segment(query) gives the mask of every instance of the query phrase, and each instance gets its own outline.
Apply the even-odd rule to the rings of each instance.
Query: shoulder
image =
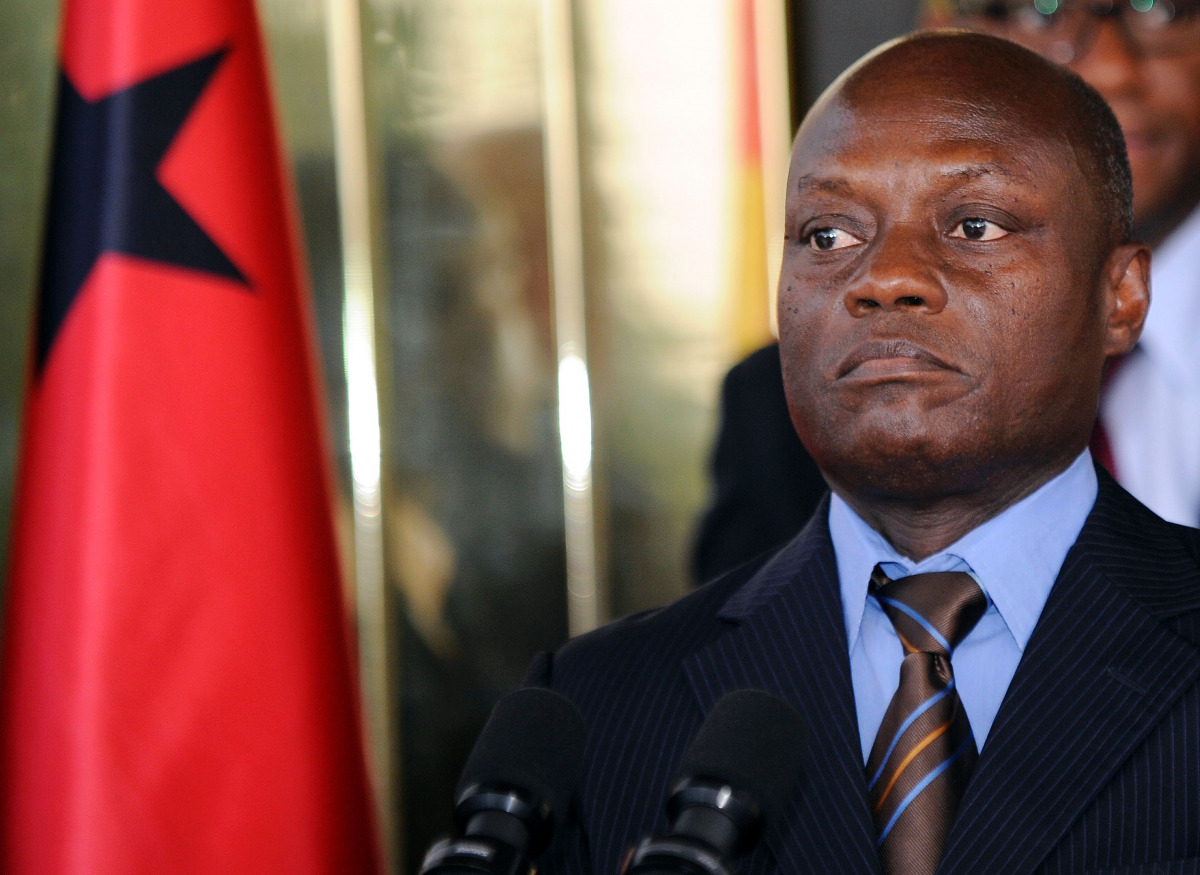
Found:
[[[649,686],[686,683],[679,667],[691,655],[708,648],[764,610],[778,610],[777,598],[806,607],[811,599],[837,599],[836,564],[828,528],[827,503],[822,503],[805,526],[786,544],[751,558],[668,605],[622,618],[567,642],[559,651],[540,656],[528,678],[530,684],[551,686],[581,702],[620,695]]]
[[[1079,544],[1114,557],[1127,554],[1148,563],[1154,569],[1165,559],[1193,566],[1200,564],[1200,529],[1168,522],[1160,517],[1119,485],[1103,468],[1097,467],[1098,493],[1096,502],[1079,537]]]
[[[553,689],[574,703],[588,728],[583,770],[574,797],[575,812],[568,835],[554,839],[545,868],[548,873],[615,872],[620,866],[620,853],[642,837],[662,829],[663,801],[679,756],[704,719],[703,707],[689,683],[684,664],[688,657],[728,630],[720,615],[723,605],[756,575],[757,561],[726,574],[668,606],[621,619],[572,640],[556,652],[539,656],[527,682]]]
[[[550,850],[553,861],[546,872],[617,872],[621,853],[641,837],[663,828],[663,801],[680,758],[702,723],[707,710],[725,690],[749,687],[768,689],[757,668],[772,671],[755,656],[747,657],[741,648],[780,636],[805,635],[786,622],[787,611],[775,609],[816,598],[809,591],[827,592],[825,587],[808,585],[833,561],[827,527],[819,520],[778,551],[749,561],[667,606],[623,618],[568,642],[556,652],[540,655],[526,681],[550,688],[569,699],[579,710],[588,729],[583,768],[575,799],[574,831]],[[712,673],[713,660],[732,670],[732,678]]]
[[[1100,564],[1106,576],[1150,613],[1162,620],[1196,627],[1195,639],[1200,640],[1200,530],[1165,521],[1127,492],[1106,471],[1098,470],[1099,490],[1097,501],[1080,534],[1073,551],[1077,556]],[[1186,617],[1195,617],[1196,623],[1187,622]]]
[[[766,554],[740,566],[668,605],[622,618],[571,640],[556,652],[540,656],[530,677],[532,682],[553,687],[575,699],[604,699],[611,695],[626,696],[674,675],[685,657],[723,634],[731,625],[719,615],[725,604],[750,581],[771,556]]]

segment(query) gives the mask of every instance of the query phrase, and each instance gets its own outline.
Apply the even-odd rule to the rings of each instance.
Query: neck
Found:
[[[1005,478],[1007,484],[993,488],[936,495],[880,495],[845,489],[839,484],[831,482],[831,488],[865,521],[878,532],[902,555],[917,563],[945,549],[963,537],[1035,491],[1067,467],[1063,466],[1019,481]]]

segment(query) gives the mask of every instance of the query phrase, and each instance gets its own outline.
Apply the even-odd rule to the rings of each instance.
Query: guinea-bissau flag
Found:
[[[0,702],[0,871],[7,873],[353,873],[378,871],[378,851],[367,781],[349,626],[335,542],[329,462],[311,336],[310,313],[253,0],[64,0],[61,69],[42,274],[29,369],[7,594]]]

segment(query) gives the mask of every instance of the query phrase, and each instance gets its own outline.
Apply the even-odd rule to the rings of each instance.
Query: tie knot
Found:
[[[987,597],[975,581],[967,572],[937,572],[912,575],[894,580],[889,579],[877,564],[872,572],[870,589],[891,621],[907,652],[923,652],[950,655],[976,624],[987,608]]]

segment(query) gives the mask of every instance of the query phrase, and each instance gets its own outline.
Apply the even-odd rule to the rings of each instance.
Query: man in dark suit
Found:
[[[1164,518],[1194,526],[1200,519],[1200,251],[1200,1],[1091,3],[1078,0],[925,0],[925,25],[966,27],[1006,37],[1069,67],[1105,96],[1126,133],[1134,186],[1134,237],[1155,248],[1152,283],[1157,301],[1135,353],[1113,369],[1101,399],[1101,422],[1093,443],[1098,457],[1125,487]],[[783,542],[794,532],[793,520],[808,520],[824,491],[824,481],[789,425],[781,382],[777,344],[771,344],[731,368],[722,387],[719,432],[711,460],[711,499],[697,528],[692,557],[693,578],[699,584]]]
[[[834,493],[800,534],[777,553],[729,573],[671,606],[611,624],[539,659],[530,677],[575,701],[591,729],[573,812],[541,862],[542,875],[618,872],[623,855],[642,836],[665,831],[667,785],[690,738],[724,692],[762,688],[792,703],[811,724],[800,780],[738,871],[763,873],[1200,873],[1200,532],[1161,521],[1094,465],[1087,450],[1106,359],[1135,345],[1148,304],[1149,250],[1130,241],[1130,171],[1116,121],[1101,98],[1073,74],[1011,43],[977,34],[933,32],[890,44],[850,69],[815,106],[798,133],[788,183],[785,257],[779,295],[782,371],[793,422]]]

